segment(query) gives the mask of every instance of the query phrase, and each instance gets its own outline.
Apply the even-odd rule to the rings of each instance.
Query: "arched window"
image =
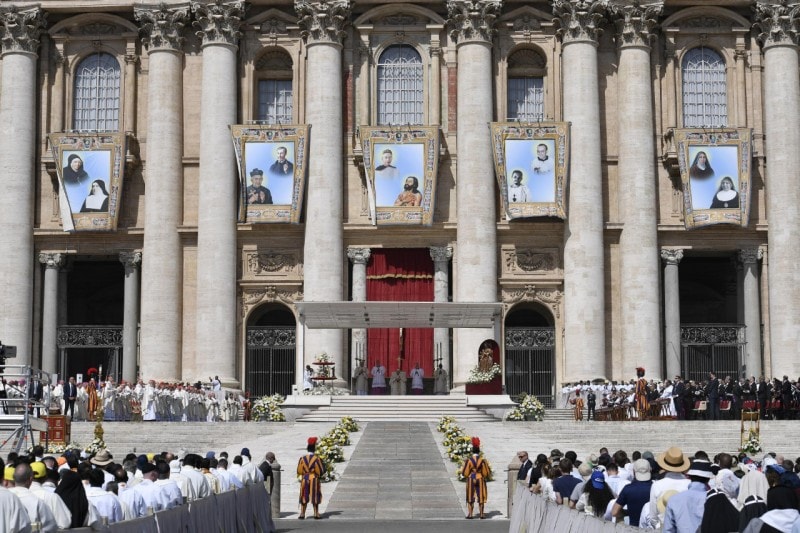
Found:
[[[683,59],[682,68],[683,125],[688,128],[715,127],[726,127],[728,122],[727,103],[727,89],[725,63],[722,57],[715,50],[705,47],[698,47],[687,52]]]
[[[420,55],[412,46],[399,44],[390,46],[381,54],[377,70],[377,92],[378,114],[377,121],[379,125],[406,124],[421,125],[424,121],[423,111],[424,105],[423,82],[423,67]]]
[[[525,48],[512,53],[508,60],[507,109],[507,120],[520,120],[530,122],[536,122],[544,120],[544,75],[546,68],[546,59],[534,50]]]
[[[260,57],[255,66],[257,81],[257,100],[256,119],[269,124],[289,124],[293,123],[292,61],[289,55],[281,51],[272,51],[264,54]]]
[[[73,129],[77,130],[100,131],[119,131],[120,97],[120,88],[121,72],[119,63],[115,57],[107,53],[95,53],[83,59],[78,65],[75,72],[74,97]]]

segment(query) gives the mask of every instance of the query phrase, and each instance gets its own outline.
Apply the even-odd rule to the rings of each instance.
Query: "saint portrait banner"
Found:
[[[304,194],[309,125],[231,125],[231,132],[239,171],[240,185],[239,214],[238,219],[240,223],[299,223]]]
[[[371,220],[373,225],[432,225],[439,154],[439,129],[435,126],[414,126],[396,129],[364,126],[359,129],[369,198]]]
[[[125,133],[50,133],[49,140],[57,171],[59,186],[59,208],[64,231],[108,231],[115,230],[117,226],[125,168],[126,138]]]
[[[508,220],[520,218],[547,217],[566,218],[566,211],[564,206],[568,175],[569,147],[569,124],[565,122],[540,122],[529,124],[515,122],[491,123],[492,149],[502,205]]]
[[[718,224],[731,224],[745,227],[748,223],[750,205],[752,146],[750,129],[727,129],[715,130],[677,129],[675,135],[682,184],[685,228],[689,229]]]

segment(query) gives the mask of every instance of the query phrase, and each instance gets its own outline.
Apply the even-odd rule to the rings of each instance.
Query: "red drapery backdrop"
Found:
[[[373,249],[367,268],[367,301],[413,301],[430,302],[434,300],[433,279],[434,267],[428,248],[423,249]],[[425,373],[425,377],[431,377],[433,372],[433,330],[429,328],[405,328],[403,324],[398,324],[396,328],[368,329],[367,350],[367,365],[370,369],[375,363],[380,362],[387,368],[387,373],[397,369],[400,355],[400,328],[403,328],[404,357],[400,363],[401,369],[408,373],[418,362]]]

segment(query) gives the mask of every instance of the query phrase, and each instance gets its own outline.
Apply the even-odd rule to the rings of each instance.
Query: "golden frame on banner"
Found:
[[[300,223],[305,183],[306,159],[308,152],[309,125],[230,125],[239,173],[240,189],[238,222],[243,223]]]
[[[493,155],[502,206],[508,220],[520,218],[547,217],[566,218],[565,195],[567,188],[569,153],[569,122],[540,122],[527,124],[518,122],[491,123]]]
[[[439,146],[439,128],[435,126],[412,126],[400,128],[362,126],[359,130],[369,197],[371,221],[375,225],[423,225],[430,226],[433,222],[433,212],[438,172]]]
[[[690,229],[717,224],[730,224],[746,227],[749,221],[752,149],[752,133],[749,128],[705,130],[695,129],[675,129],[674,135],[678,156],[682,184],[685,228]]]
[[[116,231],[124,176],[126,148],[126,135],[122,133],[51,133],[48,137],[56,166],[59,183],[59,204],[63,231]]]

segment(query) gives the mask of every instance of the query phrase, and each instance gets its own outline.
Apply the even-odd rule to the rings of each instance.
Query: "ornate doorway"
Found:
[[[246,334],[245,389],[255,397],[274,394],[290,395],[295,381],[296,337],[296,323],[293,313],[282,304],[266,304],[253,311],[248,319]]]
[[[60,356],[59,372],[61,380],[82,373],[84,381],[88,380],[87,374],[88,368],[102,369],[101,379],[111,376],[118,382],[120,378],[121,363],[120,354],[122,347],[122,326],[62,326],[57,329],[57,344]]]
[[[549,313],[538,305],[533,303],[516,306],[505,318],[505,375],[506,393],[513,396],[525,392],[535,396],[547,407],[555,407],[555,329]]]

